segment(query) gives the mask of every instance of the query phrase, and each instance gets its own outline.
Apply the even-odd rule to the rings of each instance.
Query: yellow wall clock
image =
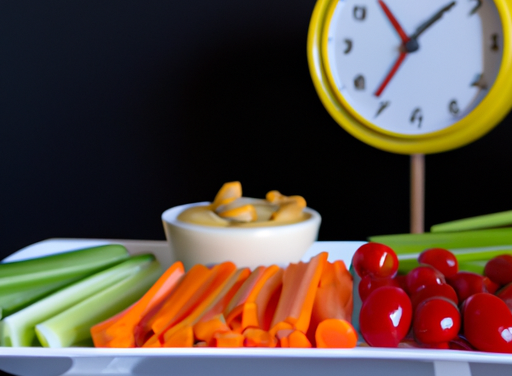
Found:
[[[313,13],[308,34],[308,59],[313,82],[321,100],[330,114],[344,129],[363,142],[386,151],[403,154],[425,154],[441,152],[465,145],[484,135],[500,122],[512,107],[512,1],[506,0],[318,0]]]

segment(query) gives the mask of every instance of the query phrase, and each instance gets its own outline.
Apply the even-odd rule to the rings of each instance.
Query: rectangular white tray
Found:
[[[258,375],[273,376],[294,375],[298,376],[320,374],[324,376],[336,375],[451,376],[480,376],[512,374],[512,355],[448,350],[392,349],[361,347],[350,349],[222,349],[210,348],[122,349],[70,348],[57,349],[37,348],[16,348],[0,347],[0,370],[22,376],[136,375],[145,376],[176,375]],[[165,241],[104,240],[82,239],[50,239],[27,247],[8,257],[5,261],[12,261],[108,243],[124,244],[131,254],[153,252],[164,266],[170,265],[173,258]],[[328,251],[330,261],[342,258],[349,267],[352,254],[363,242],[316,242],[304,256],[304,261],[321,251]]]

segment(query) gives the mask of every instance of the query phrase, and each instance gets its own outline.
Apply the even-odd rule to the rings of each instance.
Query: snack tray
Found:
[[[359,347],[352,349],[251,349],[247,348],[227,349],[207,348],[123,349],[71,348],[54,349],[42,348],[18,348],[0,347],[0,370],[22,376],[138,375],[142,376],[179,375],[196,375],[223,376],[236,374],[243,375],[294,375],[298,376],[319,374],[323,376],[338,375],[373,375],[458,376],[480,376],[512,374],[512,356],[503,354],[449,350],[428,350],[424,349]],[[174,262],[166,241],[72,239],[50,239],[29,246],[8,257],[3,261],[13,261],[103,244],[113,243],[124,244],[131,254],[152,252],[165,267]],[[329,252],[329,261],[341,259],[349,266],[353,253],[364,241],[333,241],[329,242],[316,242],[304,255],[304,260],[309,260],[311,256],[323,251]]]

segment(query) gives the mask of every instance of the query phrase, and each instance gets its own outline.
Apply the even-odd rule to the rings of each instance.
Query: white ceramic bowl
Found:
[[[181,260],[187,270],[195,264],[214,264],[226,261],[232,261],[239,267],[247,267],[254,268],[261,265],[286,265],[291,262],[298,262],[317,238],[321,220],[320,214],[314,210],[309,208],[303,210],[311,216],[307,220],[293,224],[277,226],[244,228],[216,227],[187,223],[177,220],[178,215],[184,210],[190,207],[211,204],[208,202],[201,202],[174,207],[167,210],[162,214],[162,220],[167,240],[175,260]]]

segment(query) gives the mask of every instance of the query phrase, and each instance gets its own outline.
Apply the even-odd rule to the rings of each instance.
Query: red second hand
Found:
[[[399,23],[385,3],[381,0],[378,0],[378,1],[384,12],[399,35],[403,43],[403,44],[407,43],[410,39],[405,32]]]
[[[382,0],[378,0],[379,4],[402,40],[402,45],[404,45],[411,40],[410,39],[405,32],[386,4]],[[407,54],[405,51],[401,51],[399,56],[393,67],[377,90],[374,95],[379,97],[387,86],[397,71],[404,60]]]
[[[380,86],[377,90],[374,95],[378,97],[380,96],[397,71],[400,66],[405,58],[407,54],[406,52],[400,52],[400,54],[397,60],[388,74]]]

